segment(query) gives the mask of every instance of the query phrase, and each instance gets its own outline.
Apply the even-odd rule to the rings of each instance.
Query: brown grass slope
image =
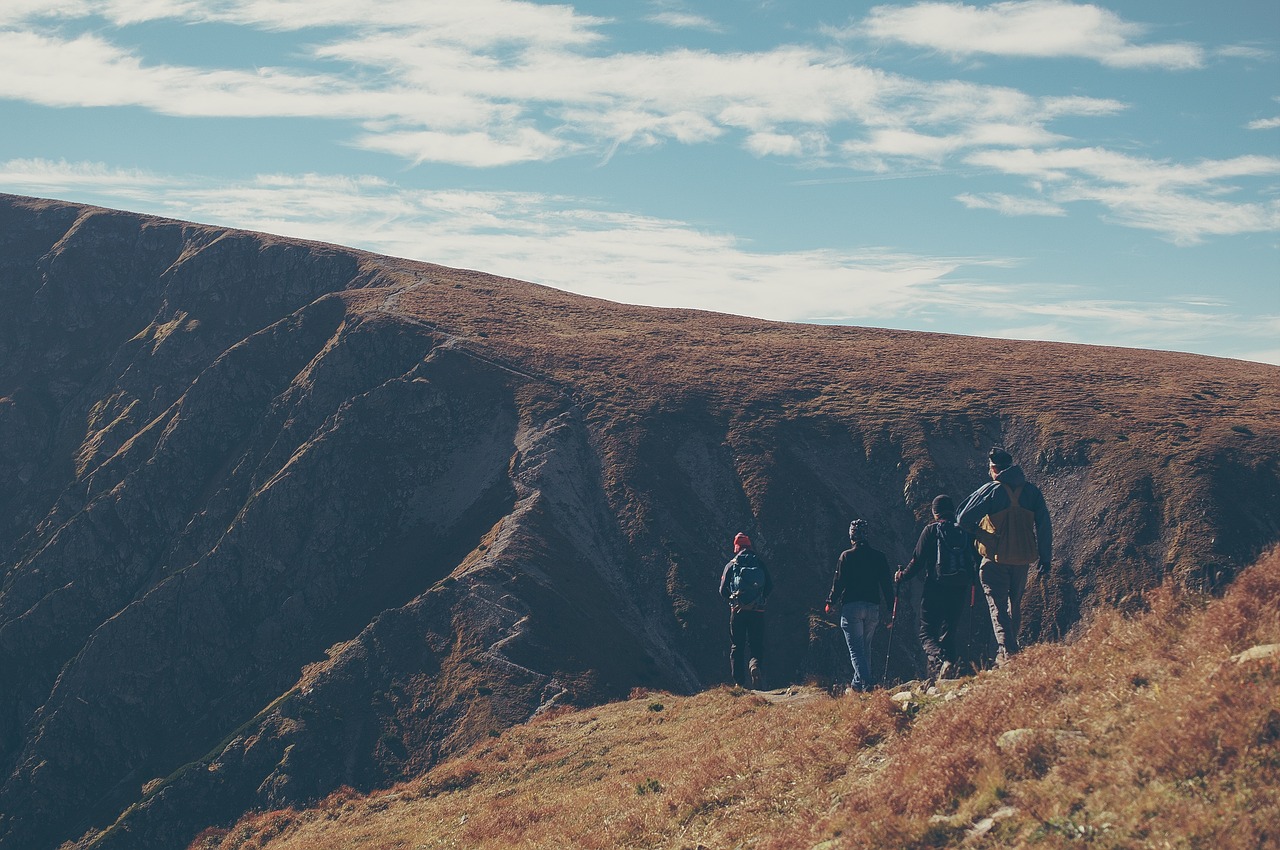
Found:
[[[1168,576],[1187,588],[1218,588],[1280,536],[1280,368],[1188,355],[774,323],[704,313],[619,306],[516,281],[322,245],[56,202],[1,196],[0,225],[0,848],[171,848],[248,810],[308,804],[344,785],[366,790],[398,782],[549,706],[619,700],[636,686],[692,694],[726,679],[725,609],[714,588],[734,531],[751,532],[777,578],[767,673],[775,685],[845,676],[839,636],[809,615],[824,595],[851,516],[871,518],[876,544],[903,561],[934,493],[965,494],[983,482],[986,447],[1005,442],[1047,494],[1058,532],[1053,574],[1028,600],[1025,639],[1062,636],[1092,608],[1133,602]],[[891,662],[895,676],[918,674],[919,650],[899,640]]]
[[[839,698],[803,691],[791,699],[720,688],[692,697],[637,692],[629,701],[556,715],[507,730],[412,781],[365,796],[343,789],[314,809],[273,811],[250,816],[231,829],[210,829],[190,850],[392,850],[396,848],[822,848],[1034,847],[1267,849],[1280,843],[1280,585],[1280,551],[1243,574],[1223,599],[1210,601],[1166,586],[1146,597],[1149,608],[1136,616],[1103,611],[1070,646],[1037,646],[1003,668],[931,697],[917,692],[904,710],[885,693]],[[1251,660],[1244,651],[1261,646],[1272,651]]]

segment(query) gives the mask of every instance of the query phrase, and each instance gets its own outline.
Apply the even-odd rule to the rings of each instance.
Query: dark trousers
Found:
[[[943,661],[949,661],[954,664],[959,661],[958,637],[961,626],[961,619],[968,604],[970,595],[968,586],[947,586],[932,580],[925,584],[921,600],[919,639],[927,657],[931,673],[936,671]]]
[[[764,643],[764,613],[760,611],[735,610],[731,610],[730,625],[731,645],[730,649],[731,671],[734,682],[744,688],[759,687],[760,668]]]

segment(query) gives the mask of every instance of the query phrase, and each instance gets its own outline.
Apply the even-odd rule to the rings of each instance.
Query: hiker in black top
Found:
[[[755,553],[751,541],[745,533],[738,533],[733,540],[735,556],[727,563],[723,571],[719,588],[720,595],[730,602],[730,657],[732,678],[735,683],[744,688],[760,689],[763,683],[762,662],[764,643],[764,607],[773,587],[771,578],[761,559]]]
[[[940,495],[932,501],[933,522],[924,527],[909,564],[894,576],[899,584],[923,573],[924,585],[921,601],[919,637],[927,658],[930,678],[939,679],[950,678],[959,670],[958,633],[966,604],[971,604],[973,588],[977,578],[978,557],[973,538],[956,525],[954,503],[949,496]]]
[[[826,610],[828,614],[838,607],[840,614],[840,623],[849,650],[853,673],[850,689],[856,691],[870,690],[877,683],[867,651],[880,616],[881,600],[890,605],[894,597],[893,572],[884,554],[866,543],[867,522],[857,518],[849,526],[850,547],[839,556],[831,589],[826,601]]]
[[[957,514],[957,524],[976,538],[982,559],[979,576],[987,601],[997,645],[996,666],[1004,665],[1010,655],[1019,652],[1020,606],[1027,584],[1030,565],[1035,564],[1035,576],[1049,571],[1052,554],[1052,528],[1044,495],[1035,485],[1027,481],[1023,471],[1005,449],[996,446],[989,454],[989,475],[993,480],[972,494]]]

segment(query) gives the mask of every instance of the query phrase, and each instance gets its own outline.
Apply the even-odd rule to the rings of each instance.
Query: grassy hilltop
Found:
[[[1240,576],[1222,600],[1154,591],[1139,614],[1102,611],[1067,644],[1034,646],[1009,665],[933,694],[898,689],[835,699],[814,688],[760,695],[721,687],[692,697],[638,691],[630,700],[579,711],[552,712],[495,736],[415,780],[365,796],[339,791],[315,809],[274,811],[249,816],[232,830],[207,830],[192,850],[320,850],[324,848],[706,848],[917,848],[950,846],[1262,849],[1280,844],[1280,652],[1246,651],[1280,643],[1280,552],[1273,552]]]

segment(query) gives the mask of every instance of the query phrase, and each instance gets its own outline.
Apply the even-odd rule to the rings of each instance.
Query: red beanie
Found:
[[[733,542],[735,554],[745,549],[753,548],[750,538],[744,533],[738,533],[734,538]]]

